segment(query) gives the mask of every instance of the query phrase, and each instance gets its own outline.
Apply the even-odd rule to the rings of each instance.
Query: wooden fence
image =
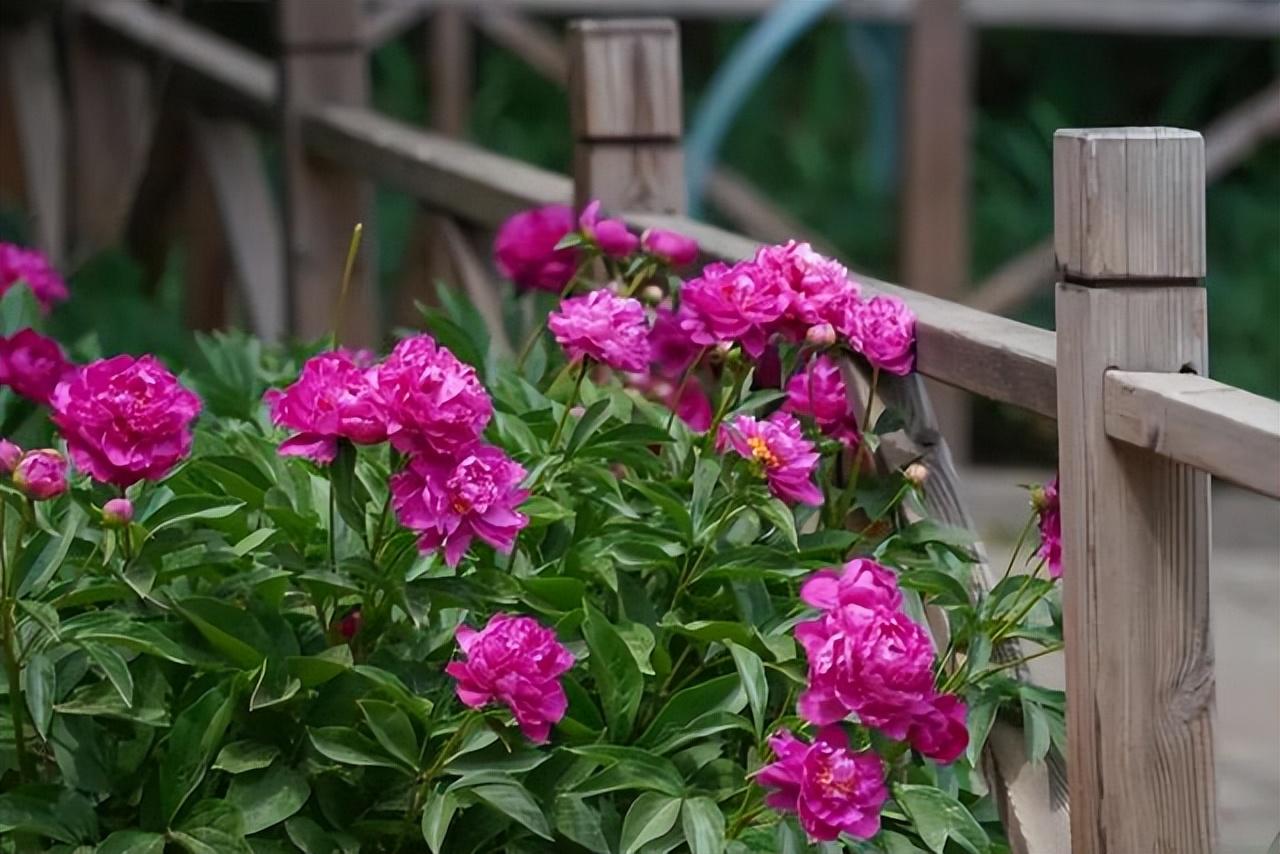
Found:
[[[918,370],[924,377],[1058,419],[1066,564],[1064,597],[1069,735],[1066,778],[1055,763],[1027,764],[1019,732],[1003,725],[994,729],[985,760],[1012,844],[1018,852],[1208,852],[1216,846],[1212,729],[1214,683],[1208,614],[1209,474],[1280,499],[1280,405],[1206,378],[1204,150],[1198,133],[1167,129],[1060,130],[1054,146],[1058,335],[860,275],[865,290],[902,297],[918,315]],[[695,236],[708,257],[738,259],[753,253],[755,241],[683,217],[678,30],[670,21],[580,22],[571,29],[569,61],[576,175],[566,178],[379,115],[366,106],[365,70],[353,45],[356,0],[279,0],[280,52],[275,64],[141,0],[86,0],[68,5],[69,133],[47,21],[3,35],[25,189],[46,245],[75,254],[123,237],[145,251],[149,227],[181,186],[189,197],[183,223],[206,249],[189,253],[191,304],[215,312],[236,299],[251,328],[268,338],[322,333],[332,325],[339,255],[375,181],[412,195],[439,221],[459,284],[500,331],[498,290],[466,235],[530,206],[599,196],[639,227],[662,225]],[[887,384],[884,395],[908,410],[907,454],[927,457],[933,469],[928,499],[932,513],[966,525],[949,454],[918,376]],[[373,342],[382,330],[372,290],[363,284],[343,326],[351,343]],[[257,137],[263,130],[279,134],[284,204],[268,180]],[[162,113],[145,93],[164,82]],[[228,277],[240,286],[229,296],[220,287]]]

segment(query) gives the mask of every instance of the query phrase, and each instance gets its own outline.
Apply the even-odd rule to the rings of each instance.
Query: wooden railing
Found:
[[[1280,499],[1280,404],[1205,378],[1204,144],[1197,133],[1161,129],[1060,131],[1054,142],[1055,227],[1059,273],[1057,335],[861,275],[865,289],[903,298],[918,315],[918,371],[948,385],[1058,419],[1066,562],[1064,605],[1068,686],[1070,811],[1059,764],[1028,765],[1017,731],[994,730],[986,759],[1012,845],[1018,852],[1211,852],[1217,843],[1212,748],[1213,671],[1208,618],[1209,474]],[[267,337],[319,335],[334,322],[333,247],[343,247],[373,180],[411,195],[443,221],[460,283],[499,330],[498,292],[458,226],[494,228],[509,214],[534,205],[600,196],[638,227],[661,225],[694,235],[709,258],[739,259],[754,253],[756,242],[683,216],[677,28],[668,21],[579,24],[571,33],[569,56],[576,175],[566,178],[379,115],[362,104],[362,83],[328,79],[362,73],[347,42],[355,0],[303,0],[309,13],[328,6],[334,17],[289,16],[297,0],[279,3],[285,34],[279,66],[140,0],[83,0],[72,5],[72,64],[96,71],[72,76],[74,142],[56,121],[32,121],[18,135],[50,146],[24,146],[27,185],[49,240],[64,240],[67,229],[81,248],[142,230],[140,207],[165,196],[175,168],[164,144],[169,135],[189,139],[213,189],[209,196],[251,328]],[[126,99],[151,68],[168,76],[167,111],[147,145],[131,144],[117,164],[76,157],[70,180],[78,208],[101,204],[116,219],[66,215],[52,186],[65,186],[68,172],[49,152],[86,151],[112,134],[138,131],[110,126],[98,98]],[[918,377],[888,383],[885,396],[908,409],[908,454],[927,457],[932,467],[928,509],[949,522],[968,524],[947,450]],[[252,128],[280,131],[287,217],[281,217]],[[369,298],[343,324],[355,343],[378,338],[377,312]],[[50,56],[37,33],[6,34],[6,49],[22,43],[27,56]],[[122,203],[120,187],[88,169],[140,175]],[[32,97],[59,99],[56,81]]]

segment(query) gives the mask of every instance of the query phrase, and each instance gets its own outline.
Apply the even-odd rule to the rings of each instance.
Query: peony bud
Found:
[[[1048,504],[1048,497],[1043,486],[1038,485],[1030,489],[1030,501],[1031,505],[1035,511],[1040,512],[1044,510]]]
[[[927,479],[929,475],[929,471],[926,466],[918,462],[908,465],[904,471],[904,478],[917,487],[921,487]]]
[[[827,347],[832,345],[837,341],[836,331],[830,323],[822,323],[811,326],[807,331],[805,339],[807,344],[814,347]]]
[[[662,302],[665,295],[663,291],[659,286],[650,284],[644,287],[639,294],[641,301],[648,305],[657,305]]]
[[[338,632],[341,637],[346,640],[351,640],[359,631],[362,625],[363,618],[361,609],[357,607],[348,612],[338,623]]]
[[[648,229],[641,235],[641,243],[647,252],[670,266],[684,266],[693,263],[698,257],[698,243],[693,239],[673,231],[662,229]]]
[[[0,439],[0,473],[7,474],[11,474],[14,470],[23,455],[23,450],[16,444],[6,439]]]
[[[68,485],[66,460],[61,453],[53,449],[42,449],[28,452],[19,461],[13,471],[13,484],[28,497],[34,500],[47,500],[55,497],[66,491]]]
[[[126,498],[115,498],[106,502],[102,508],[103,518],[103,526],[111,528],[122,528],[128,526],[133,519],[134,509],[131,501]]]

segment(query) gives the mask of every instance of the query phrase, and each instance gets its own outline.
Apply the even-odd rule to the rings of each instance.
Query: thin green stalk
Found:
[[[544,316],[540,323],[525,341],[517,358],[515,367],[517,372],[521,371],[534,345],[547,328],[548,316]],[[577,286],[579,277],[589,262],[589,260],[583,262],[577,269],[559,295],[559,301],[563,301]]]
[[[706,434],[704,449],[708,454],[714,448],[719,426],[730,410],[740,397],[749,371],[745,370],[739,371],[736,367],[732,367],[733,378],[730,384],[724,387],[718,406]]]
[[[1012,553],[1007,566],[1001,577],[1000,582],[1006,580],[1011,574],[1017,558],[1036,519],[1037,514],[1033,512],[1028,518],[1021,531],[1017,539]]]
[[[989,668],[977,676],[979,680],[989,675],[1020,666],[1035,659],[1064,649],[1064,643],[1060,642],[1051,644],[1035,652],[1011,661],[1001,663],[995,667]]]
[[[362,223],[356,223],[352,233],[345,262],[338,300],[334,310],[334,320],[331,338],[331,348],[337,348],[341,340],[342,322],[345,312],[345,307],[355,263],[361,243],[363,227]]]
[[[1009,630],[1017,626],[1033,607],[1047,595],[1048,589],[1032,597],[1024,606],[1004,620],[991,637],[993,646],[1003,640]],[[1015,604],[1030,585],[1030,584],[1038,575],[1040,570],[1045,564],[1043,558],[1034,568],[1020,587],[1014,599]]]
[[[18,763],[19,783],[34,781],[34,770],[30,756],[26,749],[25,722],[25,702],[21,686],[21,671],[15,649],[16,634],[14,616],[15,601],[11,587],[14,581],[9,574],[10,563],[7,554],[8,543],[0,539],[0,646],[8,685],[8,697],[13,730],[13,740]],[[7,532],[7,501],[0,497],[0,538]],[[15,545],[15,554],[20,545],[24,526],[20,524]]]
[[[336,560],[336,508],[337,502],[336,495],[337,489],[331,468],[329,482],[328,513],[328,544],[330,564],[332,570],[336,572],[337,567]]]
[[[681,379],[671,403],[671,409],[666,426],[668,434],[673,426],[679,404],[687,385],[696,369],[710,348],[704,346],[686,368],[683,373]]]
[[[580,392],[582,384],[588,371],[590,361],[585,355],[582,359],[581,367],[569,398],[550,443],[549,447],[554,450],[562,435],[570,414],[571,409],[576,405]]]
[[[861,470],[861,460],[865,447],[865,442],[860,439],[853,452],[852,469],[849,483],[840,498],[836,508],[836,518],[832,520],[833,524],[843,527],[843,520],[848,514],[856,497],[856,491]],[[864,413],[859,429],[864,437],[870,429],[870,420],[873,404],[877,391],[879,376],[879,368],[873,366],[872,377]]]

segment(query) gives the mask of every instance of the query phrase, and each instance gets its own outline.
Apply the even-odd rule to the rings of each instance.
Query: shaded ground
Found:
[[[1280,830],[1280,503],[1217,483],[1213,499],[1212,605],[1217,673],[1217,767],[1222,854],[1264,854]],[[962,475],[970,506],[995,561],[1005,560],[1026,514],[1026,494],[1017,484],[1044,481],[1051,473],[1020,470],[975,469]],[[1061,686],[1061,661],[1052,662],[1045,677]]]

